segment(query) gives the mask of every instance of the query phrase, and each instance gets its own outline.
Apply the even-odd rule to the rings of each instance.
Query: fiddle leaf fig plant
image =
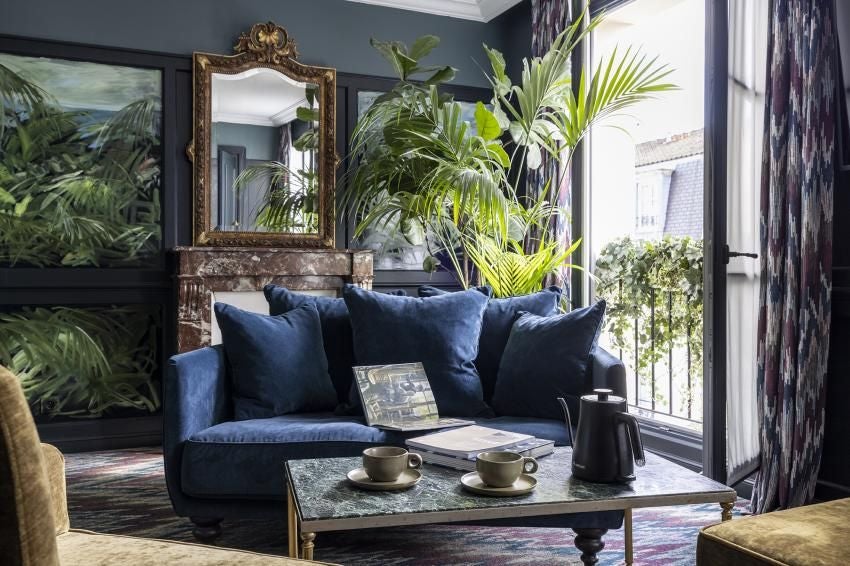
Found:
[[[541,289],[547,276],[571,265],[568,260],[581,241],[560,242],[549,228],[568,213],[557,205],[575,148],[592,126],[637,103],[677,87],[664,81],[672,70],[632,48],[602,60],[590,76],[582,71],[579,85],[572,85],[571,52],[602,22],[601,16],[589,20],[586,11],[555,39],[550,50],[542,56],[524,59],[520,80],[516,85],[507,74],[504,55],[484,45],[491,69],[492,98],[475,104],[474,124],[465,120],[460,104],[438,87],[456,74],[451,67],[422,65],[419,60],[439,44],[435,35],[418,38],[409,49],[403,43],[372,41],[372,45],[392,64],[399,80],[392,90],[379,97],[360,118],[352,134],[350,167],[342,181],[342,202],[356,213],[358,237],[366,230],[417,225],[426,235],[431,257],[423,265],[426,271],[441,268],[451,271],[464,288],[485,283],[493,286],[495,296],[511,296]],[[521,186],[524,170],[537,170],[546,155],[558,164],[559,173],[545,182],[540,194],[527,194]],[[414,81],[415,76],[428,74],[423,82]]]

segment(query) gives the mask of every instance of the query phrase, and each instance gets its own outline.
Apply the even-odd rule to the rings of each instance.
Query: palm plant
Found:
[[[131,103],[103,122],[95,122],[87,112],[62,110],[48,93],[5,66],[0,65],[0,263],[12,265],[19,263],[41,266],[94,266],[137,265],[147,262],[159,252],[160,242],[159,102],[147,97]]]
[[[402,42],[372,42],[400,76],[393,90],[378,98],[358,122],[352,136],[352,166],[343,179],[342,201],[358,215],[357,237],[368,228],[415,224],[431,236],[432,254],[447,257],[448,266],[463,287],[485,283],[493,285],[496,296],[516,295],[542,288],[545,277],[564,267],[581,240],[569,243],[557,241],[548,228],[565,212],[556,205],[577,145],[593,126],[635,104],[676,87],[663,81],[671,70],[631,48],[601,61],[590,78],[582,71],[578,88],[572,88],[570,61],[573,50],[602,20],[602,16],[587,21],[586,12],[556,38],[546,55],[524,60],[520,83],[515,85],[507,75],[504,55],[484,45],[493,72],[489,77],[493,93],[488,105],[477,102],[474,127],[462,120],[459,104],[437,87],[455,75],[449,67],[421,67],[418,62],[440,42],[434,35],[417,39],[409,49]],[[539,169],[544,154],[559,163],[559,178],[547,179],[541,194],[522,194],[521,171]],[[413,81],[414,76],[429,75],[422,83]],[[432,256],[426,268],[437,264]]]
[[[308,85],[305,91],[305,96],[308,106],[296,108],[296,118],[308,124],[307,130],[292,142],[292,147],[306,155],[306,163],[304,168],[295,168],[279,161],[264,162],[250,166],[240,173],[234,183],[235,190],[241,191],[251,184],[259,181],[265,188],[255,220],[256,227],[276,232],[303,233],[313,233],[318,231],[318,191],[319,175],[315,168],[316,154],[319,148],[319,136],[316,126],[319,120],[319,110],[315,107],[317,91],[315,85]]]
[[[264,187],[264,192],[255,222],[256,226],[270,231],[294,233],[312,233],[318,231],[318,174],[313,170],[296,169],[277,161],[271,161],[248,166],[237,178],[234,185],[240,191],[253,182],[260,181]]]

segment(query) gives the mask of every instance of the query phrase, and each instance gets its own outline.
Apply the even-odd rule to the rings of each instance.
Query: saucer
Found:
[[[471,472],[462,476],[461,481],[464,489],[477,494],[489,496],[504,497],[516,496],[528,494],[537,486],[537,480],[532,475],[526,474],[522,474],[511,486],[505,487],[492,487],[487,485],[482,481],[477,472]]]
[[[367,490],[380,491],[388,491],[403,490],[411,487],[420,481],[422,475],[420,471],[416,469],[406,469],[396,480],[388,482],[380,482],[372,480],[367,474],[363,467],[348,472],[347,477],[350,482],[356,487]]]

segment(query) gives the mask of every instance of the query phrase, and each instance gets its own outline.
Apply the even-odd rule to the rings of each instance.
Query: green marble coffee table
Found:
[[[571,448],[557,448],[555,453],[539,460],[540,468],[536,475],[538,486],[531,494],[513,498],[498,498],[474,495],[463,490],[460,483],[462,472],[438,466],[424,465],[422,481],[408,490],[397,492],[376,492],[359,490],[348,483],[345,473],[361,465],[360,457],[293,460],[286,463],[289,511],[289,557],[299,557],[299,539],[302,558],[312,559],[316,533],[329,531],[564,514],[584,512],[622,510],[625,516],[626,563],[632,563],[632,542],[631,513],[634,508],[717,502],[722,506],[722,520],[729,520],[737,493],[728,487],[652,454],[647,454],[645,467],[637,468],[637,479],[629,484],[595,484],[571,478]],[[574,543],[581,552],[584,564],[595,564],[604,544],[602,538],[608,529],[576,529]]]

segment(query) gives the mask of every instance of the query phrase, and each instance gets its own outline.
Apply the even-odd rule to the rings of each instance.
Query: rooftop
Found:
[[[704,141],[703,128],[659,139],[644,142],[635,146],[635,166],[639,167],[657,163],[665,162],[704,153]]]

